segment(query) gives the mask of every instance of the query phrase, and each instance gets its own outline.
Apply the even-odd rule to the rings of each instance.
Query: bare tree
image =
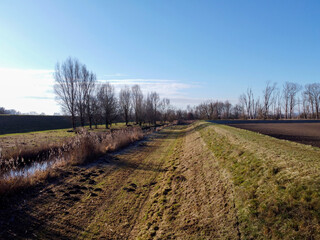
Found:
[[[101,105],[98,100],[98,96],[93,95],[92,97],[91,95],[89,102],[90,100],[90,111],[92,119],[92,124],[94,124],[96,129],[98,128],[98,123],[102,122],[102,110]],[[97,94],[98,95],[99,91]]]
[[[305,94],[308,96],[310,104],[311,104],[312,112],[316,119],[320,118],[319,117],[319,110],[320,92],[320,84],[318,83],[314,83],[312,84],[307,84],[305,87]]]
[[[77,99],[77,109],[78,115],[80,119],[81,126],[84,126],[85,124],[86,117],[88,117],[90,128],[92,127],[92,116],[90,110],[90,101],[90,97],[93,93],[95,86],[96,79],[96,75],[92,72],[89,72],[86,66],[85,65],[81,65],[81,70],[78,81],[77,82],[78,86]]]
[[[253,93],[251,88],[248,88],[246,93],[242,94],[239,99],[240,102],[246,110],[246,114],[249,119],[253,119],[254,117],[254,110],[255,106]]]
[[[245,109],[246,115],[246,117],[249,117],[250,113],[249,100],[248,102],[247,95],[245,94],[241,94],[239,98],[239,101],[243,109]]]
[[[80,74],[80,64],[77,59],[73,59],[69,57],[66,61],[61,65],[57,62],[54,75],[55,82],[54,89],[57,99],[61,106],[64,112],[71,115],[72,126],[74,130],[76,127],[76,117],[78,85],[78,81]]]
[[[88,80],[85,84],[85,99],[86,111],[89,122],[90,129],[92,129],[93,118],[94,112],[93,110],[95,102],[95,97],[94,97],[96,81],[96,76],[95,74],[91,72],[89,75]]]
[[[237,104],[232,108],[232,112],[233,118],[237,119],[241,117],[241,114],[243,110],[242,111],[242,106],[238,104]]]
[[[135,85],[131,87],[132,97],[132,105],[133,107],[136,124],[137,124],[139,123],[140,127],[142,123],[143,107],[143,95],[139,85]]]
[[[311,104],[309,102],[309,98],[308,94],[305,93],[307,92],[302,92],[302,115],[304,119],[307,119],[311,112],[311,106],[310,108]]]
[[[223,118],[228,119],[230,118],[232,105],[228,100],[224,102],[224,111]]]
[[[267,82],[267,84],[264,90],[263,91],[263,100],[264,98],[263,107],[263,116],[265,120],[267,118],[269,113],[269,109],[273,102],[274,101],[273,94],[276,88],[276,83],[275,83],[272,85],[270,85],[270,82]]]
[[[120,90],[119,97],[119,102],[120,110],[124,118],[126,125],[128,125],[130,115],[131,107],[131,92],[129,87],[127,86],[124,87],[124,88]]]
[[[149,103],[151,108],[150,111],[151,109],[151,120],[156,126],[157,117],[157,113],[160,101],[160,98],[158,93],[156,92],[150,92],[152,93],[148,94]]]
[[[78,115],[80,119],[80,123],[82,127],[85,125],[85,121],[86,103],[86,86],[85,86],[88,81],[89,75],[89,73],[85,65],[80,65],[80,72],[76,82],[78,86],[77,89],[77,95],[76,93],[77,98],[76,105],[77,115]]]
[[[206,119],[207,121],[210,117],[209,108],[208,103],[201,103],[201,104],[196,107],[196,108],[199,113],[200,114],[198,114],[201,119]]]
[[[170,104],[170,99],[166,98],[162,99],[159,106],[160,106],[160,111],[162,116],[161,120],[165,122],[167,121],[168,117],[168,112]]]
[[[301,86],[299,84],[295,83],[290,83],[289,100],[289,115],[290,119],[292,118],[294,111],[294,107],[296,106],[297,102],[296,96],[299,91],[301,90]]]
[[[289,115],[288,113],[289,111],[289,97],[290,87],[288,82],[286,82],[283,86],[283,93],[284,105],[285,118],[288,119]]]
[[[106,128],[109,128],[109,124],[110,126],[116,118],[117,114],[117,100],[115,96],[115,92],[114,88],[111,84],[107,83],[101,85],[98,91],[97,98],[99,102],[100,106],[102,110],[102,114],[104,119]]]
[[[281,116],[282,114],[282,96],[280,91],[276,91],[274,99],[274,113],[273,111],[274,118],[279,119],[283,116]]]
[[[285,107],[285,117],[291,119],[294,111],[294,107],[295,107],[297,103],[296,98],[297,93],[301,90],[301,86],[299,84],[290,82],[286,82],[283,87],[284,109]]]

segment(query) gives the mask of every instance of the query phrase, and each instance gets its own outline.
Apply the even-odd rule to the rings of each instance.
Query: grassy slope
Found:
[[[269,238],[288,239],[297,238],[320,237],[320,177],[319,173],[320,163],[320,149],[288,141],[280,140],[252,132],[226,126],[202,123],[200,132],[208,146],[219,161],[220,166],[228,170],[232,176],[235,187],[236,203],[238,210],[241,231],[245,238]]]

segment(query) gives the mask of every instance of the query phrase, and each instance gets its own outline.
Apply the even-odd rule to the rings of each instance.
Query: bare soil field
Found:
[[[320,147],[320,123],[297,122],[273,123],[275,122],[269,123],[261,122],[263,123],[247,123],[227,124],[227,125],[256,132],[267,135],[277,138],[282,139],[293,141],[313,146]]]

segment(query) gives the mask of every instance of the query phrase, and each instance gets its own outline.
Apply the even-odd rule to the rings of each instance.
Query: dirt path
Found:
[[[37,187],[24,195],[23,199],[17,197],[13,198],[6,208],[1,209],[0,222],[0,238],[11,239],[23,239],[27,238],[38,239],[204,239],[225,238],[234,239],[241,238],[238,225],[233,196],[233,188],[227,172],[219,168],[218,163],[202,139],[198,131],[192,126],[177,126],[163,130],[155,135],[153,139],[121,152],[101,158],[96,163],[85,166],[71,167],[63,172],[60,177],[42,186]]]

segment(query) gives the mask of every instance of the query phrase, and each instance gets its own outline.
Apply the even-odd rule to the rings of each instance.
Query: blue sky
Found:
[[[63,61],[69,56],[76,57],[96,73],[99,80],[108,80],[120,87],[124,84],[141,83],[145,92],[158,89],[161,96],[171,98],[173,103],[179,106],[192,105],[208,99],[230,100],[235,103],[241,93],[251,86],[256,95],[260,94],[267,81],[277,82],[279,87],[287,80],[303,84],[320,81],[320,1],[154,1],[59,1],[55,0],[29,1],[0,0],[0,106],[17,109],[23,112],[33,111],[51,113],[60,111],[54,100],[52,89],[52,71],[57,61]]]

